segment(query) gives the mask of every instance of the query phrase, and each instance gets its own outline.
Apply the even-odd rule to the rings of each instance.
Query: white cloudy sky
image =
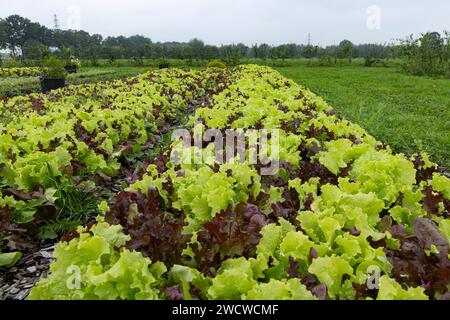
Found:
[[[311,33],[312,42],[321,45],[334,44],[345,38],[357,43],[370,42],[384,43],[416,32],[450,30],[450,1],[444,0],[308,0],[139,0],[0,0],[0,17],[4,18],[11,14],[19,14],[51,27],[53,23],[53,14],[57,14],[61,28],[77,26],[91,33],[99,33],[105,36],[142,34],[148,36],[154,41],[187,41],[196,36],[211,44],[233,43],[242,42],[247,44],[258,43],[280,44],[289,42],[306,43],[308,33]],[[379,21],[376,11],[367,12],[370,6],[377,6],[380,10]],[[368,18],[372,28],[367,27]],[[376,22],[380,22],[379,29]]]

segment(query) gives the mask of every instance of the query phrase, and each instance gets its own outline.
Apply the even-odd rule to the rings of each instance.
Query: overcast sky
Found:
[[[221,44],[242,42],[246,44],[261,43],[275,44],[286,43],[305,43],[310,32],[312,43],[322,45],[335,44],[345,38],[357,43],[374,42],[383,43],[415,33],[434,31],[450,30],[450,0],[343,0],[337,1],[313,0],[143,0],[0,0],[0,17],[4,18],[12,13],[22,15],[49,27],[53,27],[53,14],[57,14],[61,29],[80,28],[91,33],[98,33],[104,36],[142,34],[149,37],[154,41],[187,41],[195,37],[199,38],[210,44]]]

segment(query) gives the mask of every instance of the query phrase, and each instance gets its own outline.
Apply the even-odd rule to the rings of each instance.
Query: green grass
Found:
[[[396,152],[403,152],[409,155],[419,151],[424,151],[430,154],[433,160],[441,164],[446,170],[450,170],[450,79],[432,79],[408,76],[401,73],[394,68],[368,68],[355,66],[339,67],[311,67],[304,65],[298,65],[294,67],[281,67],[276,69],[284,75],[307,87],[328,101],[331,106],[342,116],[360,125],[378,139],[387,142]]]

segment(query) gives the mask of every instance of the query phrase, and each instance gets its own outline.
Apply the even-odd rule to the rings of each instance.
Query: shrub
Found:
[[[430,33],[423,34],[418,38],[414,38],[412,35],[401,43],[401,48],[404,59],[403,67],[404,71],[412,75],[425,76],[438,76],[445,75],[448,73],[450,65],[450,34],[445,31],[443,36],[436,32],[428,32]]]
[[[364,66],[369,67],[374,67],[379,66],[384,67],[388,67],[388,66],[385,60],[379,58],[375,58],[368,56],[367,55],[364,59]]]
[[[90,62],[93,67],[98,67],[100,65],[97,54],[93,53],[90,56]]]
[[[326,54],[319,56],[319,60],[318,62],[319,66],[333,66],[335,65],[335,61],[332,59],[331,55]]]
[[[73,68],[74,70],[78,70],[81,66],[81,62],[76,58],[73,56],[71,56],[67,61],[66,59],[65,67],[68,68]]]
[[[44,68],[42,70],[42,76],[43,78],[52,79],[65,79],[67,74],[64,68],[65,66],[65,61],[60,60],[54,57],[50,57],[46,59],[45,59],[43,63]]]
[[[164,58],[162,58],[161,60],[160,58],[158,65],[159,65],[159,69],[165,69],[170,68],[170,64],[169,60],[168,60]]]
[[[212,60],[208,62],[207,67],[207,68],[222,69],[226,69],[227,67],[225,63],[219,60]]]
[[[133,57],[131,61],[131,64],[136,67],[140,67],[144,66],[144,59],[141,57]]]

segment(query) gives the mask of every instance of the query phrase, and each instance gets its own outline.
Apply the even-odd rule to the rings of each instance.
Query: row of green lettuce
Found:
[[[369,290],[368,285],[377,270],[375,299],[438,299],[447,294],[449,285],[448,243],[450,239],[449,201],[450,197],[450,180],[438,172],[437,167],[424,154],[408,160],[403,154],[393,154],[388,147],[377,141],[357,125],[338,118],[324,100],[269,68],[251,65],[235,69],[226,88],[214,96],[207,107],[197,109],[190,122],[193,134],[209,129],[281,129],[279,151],[269,150],[269,158],[281,160],[282,168],[271,177],[261,176],[257,166],[234,159],[227,164],[216,163],[213,143],[198,147],[186,147],[179,140],[173,143],[168,153],[183,159],[202,156],[205,162],[199,164],[166,161],[164,168],[151,164],[142,178],[117,196],[115,207],[105,208],[106,219],[111,222],[111,216],[122,210],[122,216],[113,224],[109,224],[100,216],[95,226],[87,228],[80,227],[78,238],[58,244],[49,276],[41,280],[31,293],[30,299],[168,299],[168,287],[180,290],[182,298],[227,299],[357,299],[359,287]],[[211,268],[204,269],[197,251],[207,248],[211,239],[220,239],[212,225],[229,212],[229,229],[239,226],[235,220],[240,204],[255,205],[258,219],[262,219],[255,242],[247,243],[249,250],[223,247],[223,243],[234,240],[225,237],[211,246],[215,254]],[[424,284],[410,285],[418,279],[404,279],[394,272],[397,267],[392,261],[392,256],[404,263],[440,263],[437,275],[443,278],[438,289],[428,287]],[[133,229],[138,221],[169,221],[184,220],[182,234],[187,240],[180,240],[180,233],[165,244],[151,232],[142,234]],[[175,261],[158,257],[158,249],[165,245],[176,245],[176,241],[183,243],[183,252]],[[423,261],[416,262],[403,255],[411,238],[422,241]],[[291,212],[286,194],[295,194],[299,209]],[[312,278],[322,290],[322,295],[308,287],[307,278]],[[157,209],[154,199],[149,190],[156,190],[162,203]],[[147,197],[146,208],[137,202],[138,196]],[[406,236],[401,238],[396,232],[401,226]],[[162,214],[160,220],[153,220],[155,214]],[[223,234],[233,234],[228,229]]]
[[[19,68],[0,68],[0,78],[3,77],[31,77],[40,75],[42,73],[41,68],[37,67],[21,67]]]
[[[16,239],[18,231],[29,229],[30,224],[36,221],[42,208],[52,206],[59,196],[55,186],[55,179],[62,183],[73,183],[75,178],[84,183],[83,189],[94,188],[93,177],[98,176],[105,178],[117,176],[122,169],[124,158],[131,159],[142,153],[143,146],[147,143],[159,139],[162,130],[166,130],[174,120],[181,119],[191,105],[205,96],[207,91],[215,88],[214,71],[198,71],[188,72],[173,69],[147,73],[124,81],[120,80],[89,85],[72,86],[54,91],[48,94],[35,94],[0,100],[0,267],[11,266],[22,256],[18,250],[23,239]]]

